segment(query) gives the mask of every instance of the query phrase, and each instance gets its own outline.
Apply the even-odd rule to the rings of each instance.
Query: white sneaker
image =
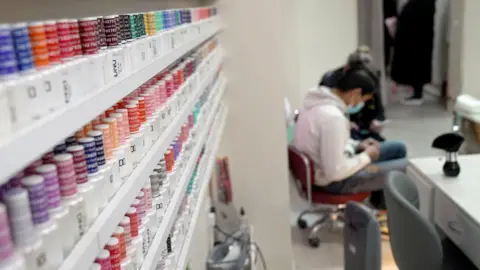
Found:
[[[424,103],[424,99],[422,98],[418,98],[411,97],[401,100],[401,103],[408,106],[419,106],[423,104]]]

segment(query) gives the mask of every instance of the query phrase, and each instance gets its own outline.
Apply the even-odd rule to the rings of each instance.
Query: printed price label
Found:
[[[142,45],[141,48],[138,50],[140,50],[140,54],[141,58],[140,58],[142,62],[145,62],[147,59],[147,53],[145,49],[144,49]]]
[[[167,114],[166,110],[163,110],[161,114],[161,117],[162,121],[166,119],[167,115]]]
[[[64,99],[64,103],[67,104],[71,102],[72,94],[72,85],[69,74],[68,69],[63,69],[61,73],[60,72],[61,77],[62,91]]]
[[[124,75],[124,70],[125,60],[123,51],[119,51],[117,52],[113,52],[112,54],[111,63],[112,73],[114,78],[118,78]]]
[[[156,38],[152,38],[150,41],[150,45],[152,53],[152,55],[154,58],[157,57],[159,52],[158,53],[158,49],[157,45],[158,46]]]
[[[170,48],[173,49],[176,47],[176,32],[174,31],[172,31],[169,36],[170,36]]]
[[[170,120],[173,114],[172,110],[172,106],[170,104],[167,109],[167,115]]]

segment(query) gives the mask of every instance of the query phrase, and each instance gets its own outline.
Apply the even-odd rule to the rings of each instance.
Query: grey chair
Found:
[[[419,201],[417,188],[413,182],[403,173],[397,171],[389,173],[385,188],[385,195],[388,212],[388,221],[390,236],[390,243],[395,261],[400,270],[464,270],[477,269],[470,261],[449,239],[441,240],[434,226],[425,218],[419,213]]]
[[[378,221],[373,210],[358,202],[348,202],[346,206],[345,213],[344,238],[344,270],[381,270],[381,234]]]

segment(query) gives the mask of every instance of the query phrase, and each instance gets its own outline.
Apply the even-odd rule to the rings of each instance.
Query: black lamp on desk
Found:
[[[443,169],[444,174],[449,177],[455,177],[459,175],[460,171],[460,166],[457,161],[458,152],[461,146],[464,141],[464,137],[458,133],[446,133],[441,135],[434,139],[432,143],[432,147],[438,149],[444,150],[446,153],[446,160]]]

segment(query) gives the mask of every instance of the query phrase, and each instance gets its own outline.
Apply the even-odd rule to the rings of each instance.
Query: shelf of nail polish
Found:
[[[196,144],[192,155],[194,158],[189,160],[186,166],[186,170],[179,181],[179,185],[172,197],[171,202],[165,211],[157,232],[144,259],[141,270],[155,269],[160,259],[157,255],[160,254],[168,238],[174,224],[179,209],[183,201],[183,199],[192,175],[196,172],[195,169],[199,155],[204,151],[204,144],[208,138],[210,128],[216,116],[217,109],[220,104],[223,94],[226,88],[226,78],[221,74],[216,84],[211,87],[209,98],[206,100],[199,117],[200,121],[206,121],[206,124],[201,126],[202,130],[199,136],[199,143]]]
[[[183,179],[188,179],[184,176],[194,175],[197,169],[197,160],[201,158],[203,146],[207,135],[206,130],[210,129],[213,113],[210,114],[209,122],[205,123],[205,119],[204,115],[214,111],[212,107],[219,103],[221,97],[221,93],[217,91],[217,95],[211,95],[213,101],[205,102],[201,109],[201,115],[196,122],[192,117],[189,121],[195,122],[190,139],[186,140],[185,147],[174,151],[179,154],[173,159],[173,162],[169,162],[168,154],[159,162],[150,176],[150,180],[137,196],[132,206],[127,214],[123,219],[123,224],[130,224],[130,229],[120,223],[115,232],[116,235],[124,236],[126,240],[126,245],[122,244],[122,240],[117,240],[110,238],[105,247],[97,256],[94,265],[98,267],[102,266],[108,269],[114,265],[121,265],[121,269],[139,269],[150,247],[154,245],[154,238],[161,229],[162,224],[168,221],[169,212],[173,209],[177,208],[181,203],[178,195],[184,193]],[[136,218],[131,214],[137,212],[141,218],[140,226],[137,225]],[[144,205],[142,201],[145,196],[145,211],[137,205]],[[122,259],[118,260],[112,258],[116,254],[124,254],[118,256]],[[134,222],[128,221],[128,218],[132,219],[133,216]],[[197,132],[201,132],[201,136],[196,136]],[[156,230],[160,225],[160,230]]]
[[[24,190],[29,187],[24,181],[32,176],[38,178],[34,182],[41,182],[43,198],[38,199],[36,195],[30,199],[31,209],[20,212],[32,212],[31,216],[25,215],[19,220],[30,221],[39,231],[38,241],[32,241],[44,247],[36,253],[21,254],[13,258],[26,258],[28,263],[33,257],[37,261],[56,269],[61,264],[61,269],[85,269],[84,264],[92,262],[97,254],[109,240],[140,190],[144,187],[144,182],[137,179],[147,179],[157,164],[156,158],[166,152],[187,122],[195,123],[195,106],[201,93],[216,77],[222,62],[223,50],[218,46],[215,38],[203,44],[197,51],[150,80],[144,85],[123,99],[56,146],[40,159],[34,162],[2,186],[2,194],[11,190]],[[18,250],[32,250],[30,246],[25,246],[21,240],[14,242]],[[23,235],[16,232],[16,228],[28,228],[30,227],[16,224],[13,228],[13,235]],[[9,220],[12,224],[17,218]],[[13,206],[7,208],[9,213]],[[42,219],[37,221],[38,214]]]
[[[130,202],[134,199],[136,195],[157,165],[157,157],[164,153],[168,148],[181,126],[179,125],[188,119],[196,123],[199,121],[194,109],[201,91],[215,79],[222,62],[222,56],[223,52],[221,48],[217,48],[208,55],[197,70],[197,79],[202,82],[196,84],[196,88],[188,100],[173,120],[176,124],[168,126],[159,138],[151,147],[130,175],[124,180],[123,185],[119,188],[114,196],[96,219],[90,230],[78,243],[67,258],[60,269],[86,269],[84,264],[92,261],[110,237],[115,228],[116,224],[123,218],[125,212],[130,206]],[[164,108],[164,114],[168,116],[168,111],[178,111],[176,103],[172,102],[170,106]],[[192,137],[194,138],[196,133],[194,128]],[[198,77],[202,70],[203,78]],[[173,175],[177,174],[175,170]]]
[[[199,216],[200,209],[205,199],[206,190],[213,167],[214,169],[215,156],[221,136],[227,111],[223,106],[219,106],[213,123],[212,124],[208,139],[205,144],[202,150],[202,155],[192,175],[189,179],[186,190],[183,196],[182,202],[175,217],[174,223],[168,233],[166,241],[162,244],[159,250],[161,255],[157,257],[157,262],[152,269],[167,270],[176,270],[185,269],[183,260],[186,260],[186,254],[184,254],[186,241],[191,241],[191,232],[194,228],[194,219]],[[150,268],[141,268],[145,270]],[[201,192],[203,189],[203,195]]]
[[[207,195],[207,192],[213,169],[215,168],[216,154],[219,146],[228,112],[228,108],[222,108],[218,114],[217,119],[215,123],[215,127],[212,127],[212,133],[214,133],[207,143],[210,147],[209,151],[206,155],[207,159],[204,164],[206,166],[201,168],[201,172],[189,186],[188,197],[183,207],[183,219],[176,225],[179,229],[180,234],[178,237],[179,239],[176,246],[181,248],[176,250],[176,267],[173,269],[185,269],[189,252],[191,248],[193,234],[196,228],[197,220],[202,209],[202,205]]]
[[[35,70],[25,71],[9,74],[0,81],[0,162],[3,166],[0,172],[0,184],[5,181],[68,135],[146,82],[158,73],[177,61],[214,35],[220,28],[219,20],[215,17],[204,17],[193,22],[182,24],[158,31],[151,35],[139,38],[98,51],[94,54],[66,58],[57,64],[40,67]],[[0,47],[4,41],[1,37],[9,28],[0,24]],[[22,24],[25,29],[28,38],[28,25]],[[0,70],[5,64],[0,61]]]

